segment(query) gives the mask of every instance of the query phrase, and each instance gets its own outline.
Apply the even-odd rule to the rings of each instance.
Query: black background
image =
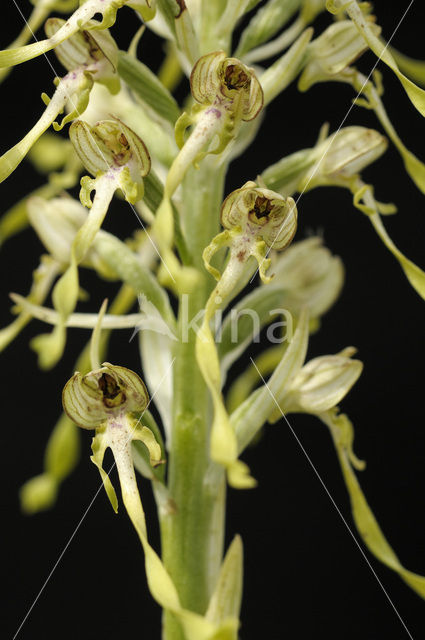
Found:
[[[60,392],[88,335],[73,330],[63,362],[51,372],[39,372],[28,341],[46,327],[34,321],[2,356],[2,547],[3,582],[10,601],[6,613],[5,637],[12,638],[83,515],[83,521],[23,627],[18,638],[126,637],[159,638],[160,609],[148,595],[139,543],[124,512],[114,516],[103,490],[85,514],[99,486],[99,475],[89,460],[90,434],[82,433],[82,459],[75,473],[63,484],[58,505],[51,511],[31,517],[21,516],[17,492],[25,480],[41,471],[45,442],[60,412]],[[408,284],[397,263],[379,241],[367,219],[353,209],[348,193],[324,189],[305,194],[299,204],[299,239],[312,231],[323,233],[326,243],[346,264],[346,284],[340,300],[324,319],[321,331],[311,338],[309,356],[333,353],[348,345],[355,345],[366,368],[360,380],[342,404],[356,426],[356,452],[369,463],[360,480],[374,513],[405,566],[425,575],[424,455],[425,441],[423,433],[424,303]],[[348,640],[409,637],[288,428],[283,422],[268,428],[265,438],[245,455],[260,486],[252,492],[229,492],[228,540],[238,531],[245,542],[246,573],[241,638],[248,640],[264,635],[272,639],[322,637]],[[238,187],[284,155],[313,144],[323,120],[330,122],[332,131],[339,126],[350,105],[352,91],[342,86],[320,85],[300,96],[293,86],[270,106],[258,140],[245,156],[231,167],[227,190]],[[397,153],[391,147],[382,159],[364,174],[375,185],[378,199],[397,203],[399,214],[384,221],[399,248],[424,268],[425,200],[406,175]],[[2,87],[0,138],[1,152],[15,144],[42,112],[41,91],[53,92],[52,73],[43,57],[19,66]],[[292,416],[290,421],[351,528],[348,500],[329,436],[323,426],[312,417]],[[8,291],[27,292],[42,246],[29,229],[1,248],[1,325],[10,322]],[[384,69],[385,104],[405,144],[424,159],[425,125],[395,78]],[[415,640],[424,633],[424,602],[372,557],[368,558]],[[423,32],[425,5],[415,0],[392,43],[412,56],[425,59]],[[1,211],[6,209],[44,180],[25,162],[2,186]],[[409,2],[377,1],[374,6],[387,39],[391,35]],[[12,0],[3,0],[1,18],[1,46],[7,46],[23,22]],[[138,354],[122,333],[112,339],[109,360],[139,369]],[[117,205],[105,225],[124,239],[134,228],[133,213],[123,205]],[[112,299],[114,285],[99,286],[92,274],[84,274],[82,285],[94,293],[81,310],[96,310],[105,295]],[[130,10],[120,11],[120,29],[113,29],[121,47],[126,48],[138,24]],[[149,33],[142,41],[140,57],[156,70],[162,48]],[[354,106],[345,124],[377,125],[373,115]],[[141,486],[153,541],[157,529],[149,485]],[[360,63],[367,74],[376,60],[370,53]],[[23,13],[29,15],[29,2],[18,1]],[[53,53],[48,55],[56,70],[61,69]],[[320,19],[317,28],[322,29],[329,18]]]

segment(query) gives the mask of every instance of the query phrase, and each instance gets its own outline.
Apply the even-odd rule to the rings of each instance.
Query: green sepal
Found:
[[[55,52],[62,65],[69,71],[73,71],[78,68],[86,68],[96,81],[106,86],[113,95],[120,91],[120,82],[116,72],[118,61],[118,47],[108,30],[92,31],[99,24],[91,19],[85,26],[84,31],[78,31],[72,36],[56,47]],[[53,37],[66,22],[59,18],[49,18],[45,25],[45,31],[48,38]]]
[[[138,135],[117,118],[109,120],[102,120],[91,126],[81,120],[75,120],[71,126],[69,132],[70,138],[77,154],[88,171],[99,180],[106,174],[120,186],[127,200],[134,202],[143,192],[143,178],[149,173],[151,166],[151,161],[149,153],[145,145]]]
[[[118,59],[118,72],[121,77],[135,94],[139,97],[154,111],[163,118],[174,124],[179,116],[180,110],[177,103],[171,94],[158,79],[156,75],[143,63],[124,51],[120,51]]]
[[[92,462],[96,465],[100,473],[105,490],[109,500],[116,514],[118,511],[118,501],[116,493],[108,474],[107,474],[103,468],[103,461],[105,452],[109,445],[106,433],[106,427],[97,429],[95,437],[93,438],[91,447],[93,454],[90,458]]]

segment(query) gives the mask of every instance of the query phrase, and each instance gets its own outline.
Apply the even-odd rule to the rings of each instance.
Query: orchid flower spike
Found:
[[[38,336],[32,341],[32,346],[39,353],[40,366],[47,368],[54,366],[61,356],[65,344],[66,332],[65,327],[67,318],[74,310],[78,300],[79,290],[78,265],[82,262],[93,243],[96,235],[102,224],[114,193],[118,189],[122,190],[127,201],[133,203],[143,197],[143,177],[147,175],[150,169],[150,157],[144,144],[134,132],[119,120],[104,120],[92,127],[81,121],[75,121],[70,129],[70,136],[78,155],[85,166],[95,176],[94,180],[86,175],[81,181],[82,187],[80,194],[81,203],[90,208],[89,214],[75,236],[71,247],[69,267],[56,284],[52,296],[54,305],[59,314],[59,321],[52,333]],[[92,204],[90,197],[93,190],[97,192]]]
[[[68,72],[62,79],[55,78],[56,90],[51,100],[46,94],[42,94],[42,99],[46,105],[46,109],[38,121],[23,139],[3,155],[0,159],[0,183],[4,180],[15,170],[34,144],[52,123],[55,131],[61,130],[66,124],[82,114],[87,107],[91,90],[95,81],[105,84],[111,93],[118,93],[120,84],[116,70],[118,58],[118,48],[112,37],[107,30],[94,32],[84,31],[79,31],[56,49],[56,55]],[[53,37],[66,22],[62,19],[52,18],[46,21],[45,29],[47,34]],[[70,111],[62,120],[60,124],[54,121],[63,112],[68,102],[71,106]],[[97,25],[96,21],[90,21],[87,26]]]

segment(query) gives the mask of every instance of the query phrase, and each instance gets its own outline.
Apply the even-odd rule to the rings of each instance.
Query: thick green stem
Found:
[[[205,613],[219,570],[223,548],[225,489],[223,470],[212,464],[209,458],[209,440],[211,416],[210,397],[196,361],[195,349],[196,331],[186,325],[204,306],[214,283],[202,266],[202,251],[219,229],[219,208],[223,195],[223,170],[217,170],[216,164],[206,159],[199,170],[190,169],[183,185],[184,212],[182,218],[182,224],[193,263],[204,276],[203,283],[185,299],[180,301],[179,328],[180,339],[175,352],[174,373],[174,419],[172,441],[169,447],[169,468],[168,483],[170,492],[176,504],[176,513],[161,515],[161,527],[163,560],[176,585],[183,606],[199,613]],[[184,635],[172,614],[164,614],[163,640],[184,640]]]

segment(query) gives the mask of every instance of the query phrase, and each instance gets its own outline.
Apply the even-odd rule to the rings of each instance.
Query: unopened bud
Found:
[[[317,82],[328,81],[342,71],[363,54],[368,48],[364,39],[351,20],[342,20],[331,25],[310,45],[309,58],[299,81],[299,87],[301,91],[305,91]],[[378,36],[380,30],[378,26],[374,24],[370,16],[371,27]]]
[[[336,406],[345,396],[358,379],[363,369],[363,364],[358,360],[352,360],[351,356],[356,352],[354,348],[350,347],[335,355],[322,356],[314,359],[304,365],[291,384],[289,390],[285,390],[282,402],[286,412],[302,412],[316,414],[322,413]]]

